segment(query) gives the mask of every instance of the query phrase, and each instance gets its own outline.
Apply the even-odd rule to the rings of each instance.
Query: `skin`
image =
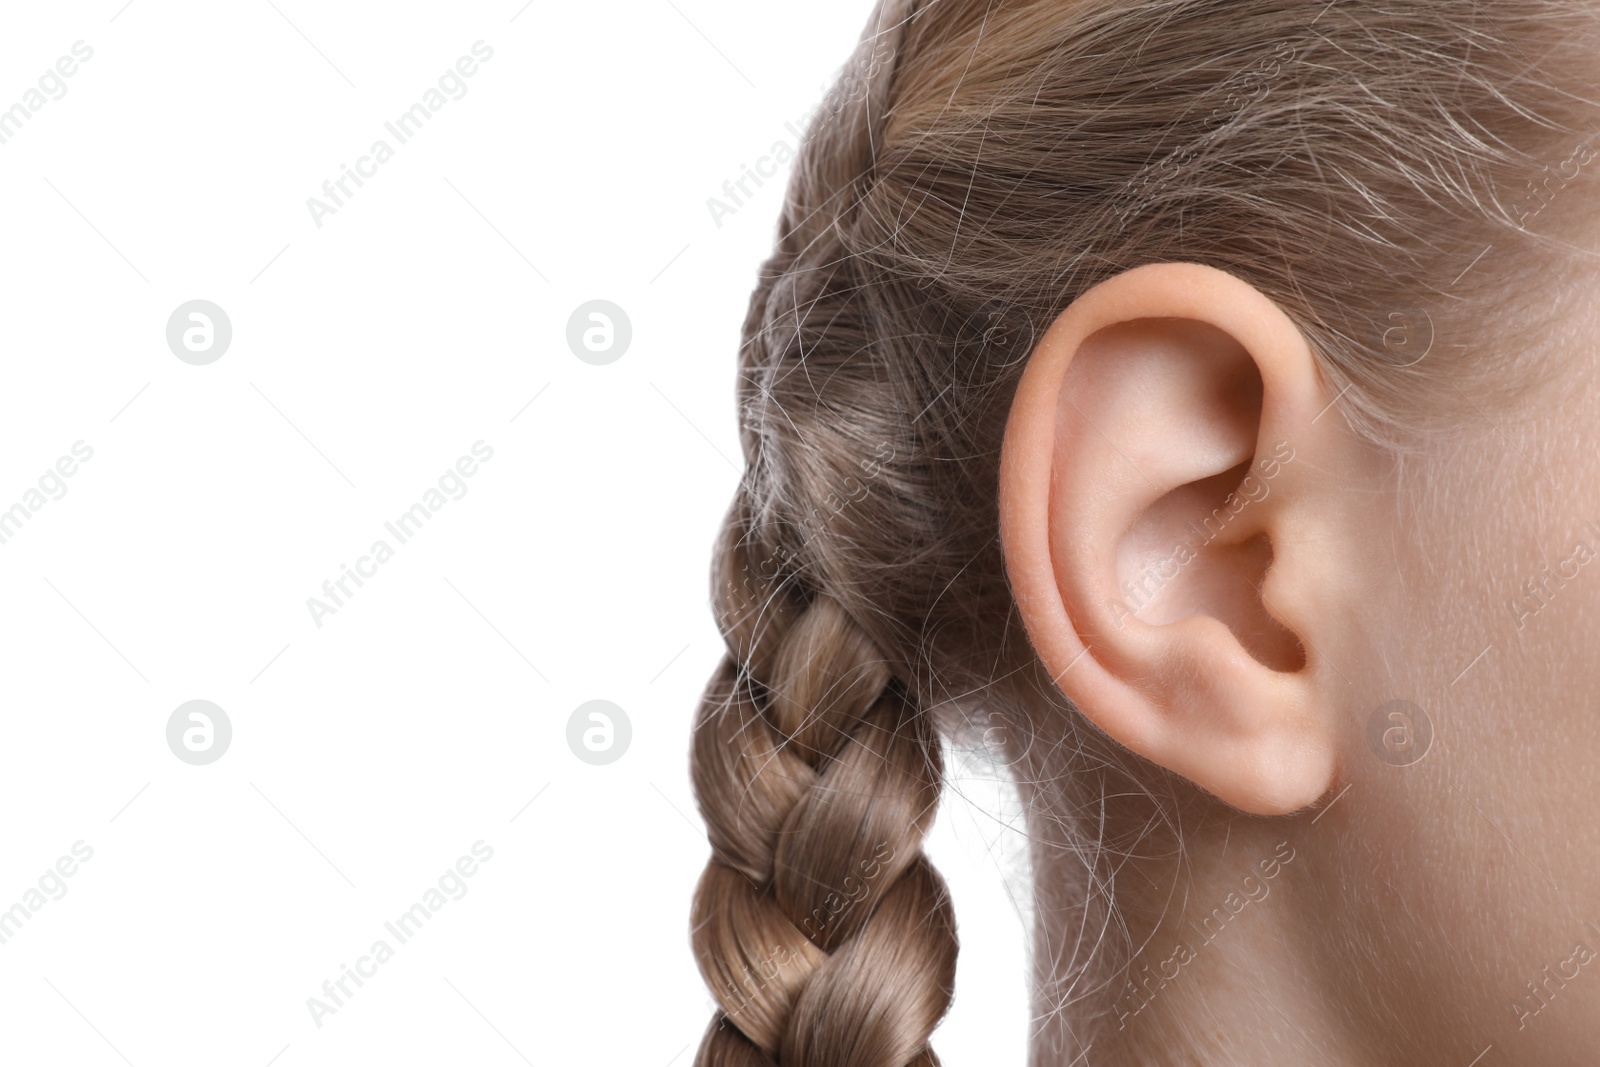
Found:
[[[1162,262],[1126,271],[1084,294],[1063,312],[1032,354],[1007,423],[1000,496],[1005,561],[1031,644],[1061,692],[1117,743],[1196,785],[1209,808],[1185,828],[1182,855],[1136,859],[1117,885],[1150,985],[1095,1037],[1089,1063],[1126,1064],[1592,1065],[1600,1056],[1600,827],[1594,808],[1600,718],[1592,714],[1600,623],[1600,463],[1600,389],[1581,358],[1515,412],[1498,412],[1408,466],[1352,432],[1303,335],[1270,299],[1243,281],[1203,265]],[[1248,471],[1259,480],[1193,559],[1173,564],[1173,546],[1194,541],[1189,523],[1217,513]],[[1036,852],[1040,888],[1082,878],[1067,855]],[[1070,1062],[1048,1019],[1036,1037],[1036,1064]],[[1041,780],[1067,768],[1031,767]]]

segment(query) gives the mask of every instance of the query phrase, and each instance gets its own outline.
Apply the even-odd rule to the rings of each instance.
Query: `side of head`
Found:
[[[1027,808],[1036,883],[1034,1060],[1065,1065],[1097,1041],[1096,1062],[1158,1062],[1154,1049],[1246,1049],[1190,1027],[1256,994],[1367,1062],[1466,1063],[1489,1041],[1520,1050],[1515,1062],[1560,1062],[1600,1000],[1567,977],[1560,1002],[1525,985],[1600,937],[1600,874],[1561,858],[1600,847],[1575,798],[1590,797],[1600,721],[1583,713],[1594,676],[1578,666],[1600,614],[1600,508],[1589,511],[1600,404],[1589,384],[1600,336],[1582,298],[1597,280],[1580,256],[1600,203],[1593,80],[1600,11],[1570,0],[986,2],[884,3],[797,158],[777,240],[748,307],[738,386],[746,470],[714,556],[712,597],[729,649],[698,714],[690,768],[714,852],[694,902],[694,952],[722,1010],[706,1033],[698,1064],[932,1064],[929,1037],[951,999],[957,936],[947,893],[920,849],[939,797],[941,737],[998,736]]]

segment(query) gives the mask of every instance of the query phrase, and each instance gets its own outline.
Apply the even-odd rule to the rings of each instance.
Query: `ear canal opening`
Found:
[[[1296,635],[1278,620],[1261,594],[1275,555],[1271,539],[1262,531],[1245,537],[1231,536],[1228,527],[1239,513],[1265,499],[1271,488],[1253,470],[1254,456],[1225,472],[1194,484],[1205,488],[1201,499],[1209,499],[1214,508],[1198,527],[1207,535],[1196,547],[1196,575],[1206,586],[1202,610],[1224,622],[1250,656],[1277,672],[1294,673],[1306,665],[1306,651]]]
[[[1263,533],[1252,536],[1236,545],[1214,549],[1234,556],[1229,569],[1236,569],[1249,584],[1242,600],[1227,600],[1219,610],[1235,605],[1239,609],[1218,616],[1230,629],[1243,647],[1258,661],[1276,671],[1290,673],[1301,670],[1306,664],[1305,650],[1297,636],[1273,615],[1260,593],[1273,560],[1273,549],[1269,538]]]

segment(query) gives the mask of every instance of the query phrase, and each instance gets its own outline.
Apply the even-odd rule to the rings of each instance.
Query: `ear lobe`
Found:
[[[1030,357],[1008,420],[1001,465],[1001,531],[1008,575],[1033,646],[1060,688],[1086,716],[1122,744],[1247,812],[1285,813],[1312,803],[1333,784],[1339,730],[1314,657],[1325,598],[1337,585],[1332,555],[1317,552],[1336,514],[1321,477],[1346,449],[1331,418],[1317,421],[1326,404],[1313,355],[1300,331],[1269,298],[1238,278],[1201,264],[1163,263],[1128,270],[1084,293],[1057,319]]]

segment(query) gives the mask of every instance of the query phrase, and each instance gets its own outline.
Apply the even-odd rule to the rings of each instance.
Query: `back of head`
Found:
[[[1535,344],[1521,345],[1515,365],[1493,341],[1513,322],[1537,332],[1558,294],[1536,284],[1559,213],[1581,208],[1550,196],[1556,160],[1587,128],[1595,12],[1574,0],[920,0],[885,0],[813,121],[792,175],[775,242],[750,301],[739,359],[738,394],[745,471],[715,554],[712,597],[728,650],[697,715],[691,774],[714,852],[695,898],[694,952],[719,1005],[697,1064],[934,1064],[929,1037],[952,999],[957,936],[947,891],[920,848],[939,798],[941,738],[1002,722],[1038,846],[1079,856],[1079,881],[1039,887],[1055,914],[1079,913],[1077,940],[1037,953],[1036,1012],[1054,1018],[1053,1050],[1069,1063],[1109,1021],[1130,955],[1117,861],[1153,835],[1178,839],[1179,811],[1209,802],[1188,783],[1135,757],[1088,724],[1054,686],[1019,625],[998,538],[997,486],[1004,421],[1026,359],[1053,319],[1087,288],[1142,263],[1181,262],[1215,266],[1267,293],[1305,334],[1352,428],[1403,456],[1474,410],[1504,410],[1540,378]]]

